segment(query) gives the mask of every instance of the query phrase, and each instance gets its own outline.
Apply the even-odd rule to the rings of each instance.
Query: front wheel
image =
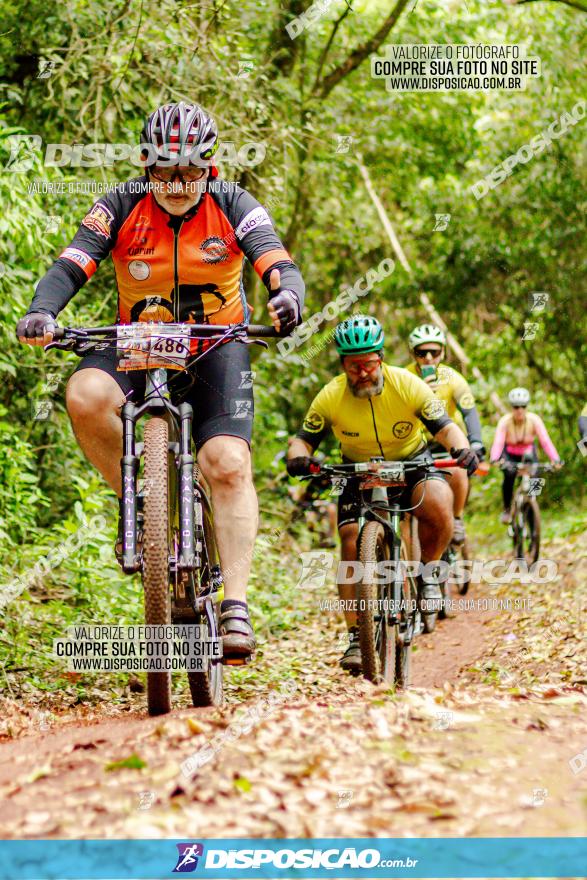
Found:
[[[149,489],[145,496],[144,507],[143,551],[143,577],[145,620],[147,625],[165,625],[171,623],[171,609],[168,561],[169,547],[168,457],[168,424],[164,419],[152,416],[144,427],[144,480]],[[153,716],[168,713],[171,708],[171,672],[147,672],[148,713]]]
[[[372,682],[386,681],[391,683],[395,682],[396,648],[397,627],[389,623],[390,611],[383,602],[384,592],[374,580],[375,570],[377,563],[390,559],[389,545],[384,527],[379,522],[368,522],[362,529],[359,540],[359,559],[362,564],[363,575],[358,591],[358,608],[357,615],[363,675]]]
[[[519,515],[520,519],[517,531],[516,553],[517,559],[524,559],[528,565],[534,564],[539,559],[541,533],[540,512],[536,500],[532,498],[525,502]]]

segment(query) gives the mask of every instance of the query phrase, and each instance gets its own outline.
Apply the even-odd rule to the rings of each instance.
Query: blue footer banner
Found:
[[[0,880],[121,880],[175,877],[180,873],[202,878],[325,878],[361,877],[365,880],[372,878],[558,878],[587,876],[587,838],[537,838],[430,839],[412,838],[311,839],[89,840],[44,840],[0,841]]]

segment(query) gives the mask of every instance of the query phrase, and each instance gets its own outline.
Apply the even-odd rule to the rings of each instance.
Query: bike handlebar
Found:
[[[566,462],[560,461],[557,466],[553,463],[525,462],[512,462],[504,461],[499,464],[500,469],[503,471],[509,471],[516,472],[522,469],[530,469],[535,473],[544,472],[542,473],[553,472],[563,466]]]
[[[181,328],[181,335],[193,338],[206,338],[224,335],[232,330],[236,333],[241,333],[252,338],[279,338],[279,334],[273,326],[236,324],[228,325],[202,324],[187,324],[169,323],[164,326]],[[56,326],[53,332],[53,341],[60,341],[68,339],[78,339],[82,341],[88,337],[93,336],[116,337],[119,327],[132,327],[133,323],[94,328],[73,328]],[[146,323],[139,323],[139,326],[144,327]]]
[[[385,471],[412,471],[421,470],[431,472],[442,467],[460,467],[454,459],[445,459],[447,460],[429,462],[405,460],[401,461],[392,461],[382,460],[352,463],[345,463],[333,465],[323,464],[310,464],[310,477],[320,476],[347,475],[359,477],[374,475],[379,475],[385,480]]]

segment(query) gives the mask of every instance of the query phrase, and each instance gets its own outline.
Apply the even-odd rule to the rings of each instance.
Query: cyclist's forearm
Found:
[[[537,428],[537,436],[544,452],[552,462],[560,460],[561,459],[545,427],[542,423],[538,423]]]
[[[288,460],[298,457],[313,456],[314,450],[310,444],[298,437],[294,437],[289,442],[287,457]]]
[[[303,310],[305,295],[305,285],[301,274],[294,262],[282,260],[273,264],[263,272],[262,277],[263,282],[269,293],[271,293],[270,284],[270,278],[271,272],[275,269],[279,269],[280,275],[280,289],[293,291],[296,295],[300,304],[300,310]]]
[[[455,423],[452,422],[445,426],[434,435],[434,440],[442,445],[449,453],[452,447],[460,449],[469,447],[469,443],[464,433]]]
[[[463,416],[469,441],[470,444],[475,443],[483,445],[480,418],[476,407],[472,407],[471,409],[462,409],[458,407]]]
[[[58,260],[47,272],[39,282],[30,306],[27,313],[38,311],[50,313],[55,318],[79,290],[86,279],[84,273],[74,265],[64,260]]]

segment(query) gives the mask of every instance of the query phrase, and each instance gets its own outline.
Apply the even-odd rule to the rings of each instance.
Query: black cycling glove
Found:
[[[308,456],[300,456],[287,460],[286,465],[287,472],[291,477],[302,476],[308,476],[315,472],[317,472],[320,467],[320,463],[317,458]]]
[[[56,324],[53,315],[47,313],[37,312],[33,312],[24,316],[18,323],[16,329],[16,334],[17,338],[34,339],[43,339],[45,332],[54,330]]]
[[[460,449],[452,448],[450,450],[452,457],[456,459],[458,466],[466,469],[468,475],[472,476],[477,469],[479,464],[479,459],[475,452],[469,448]]]
[[[273,295],[269,300],[274,307],[280,323],[279,335],[284,336],[289,335],[298,324],[301,323],[301,313],[300,304],[297,296],[292,290],[283,290]]]

